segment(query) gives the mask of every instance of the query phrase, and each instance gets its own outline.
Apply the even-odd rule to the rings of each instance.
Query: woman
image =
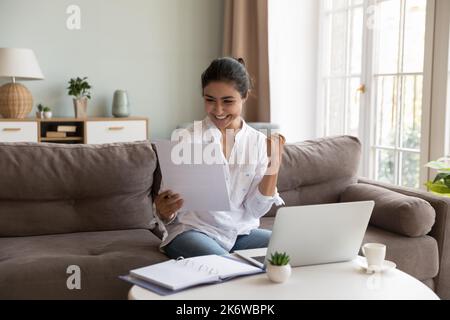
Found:
[[[212,254],[222,255],[238,250],[267,247],[271,233],[269,230],[258,229],[260,219],[274,204],[279,205],[284,204],[277,192],[276,187],[283,146],[285,141],[281,135],[274,135],[269,139],[262,133],[248,126],[241,117],[242,109],[249,95],[251,87],[251,81],[243,60],[226,57],[214,60],[202,75],[203,94],[207,116],[201,123],[202,128],[212,133],[213,140],[221,143],[224,158],[227,184],[229,189],[231,211],[193,212],[179,211],[183,204],[183,198],[169,190],[160,193],[155,200],[156,213],[164,223],[167,230],[166,236],[160,246],[170,258],[189,257]],[[269,160],[268,149],[272,152]],[[194,129],[190,127],[189,132],[193,133]],[[237,158],[247,161],[236,161]]]

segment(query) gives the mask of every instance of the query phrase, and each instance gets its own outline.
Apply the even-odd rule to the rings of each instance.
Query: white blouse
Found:
[[[238,235],[248,235],[250,231],[259,227],[261,217],[269,211],[273,204],[280,205],[285,204],[276,191],[274,196],[265,196],[260,193],[258,186],[266,171],[268,163],[266,138],[264,134],[252,128],[242,121],[242,127],[235,137],[235,141],[228,160],[222,155],[225,166],[225,175],[230,198],[231,211],[212,211],[204,212],[180,211],[173,220],[164,225],[159,217],[154,215],[163,234],[162,248],[173,240],[178,235],[189,230],[197,230],[209,236],[219,243],[223,248],[229,251],[234,245]],[[192,138],[191,142],[202,143],[221,143],[221,132],[208,117],[187,129]],[[198,134],[199,125],[201,125],[202,134]],[[192,186],[195,187],[195,181]]]

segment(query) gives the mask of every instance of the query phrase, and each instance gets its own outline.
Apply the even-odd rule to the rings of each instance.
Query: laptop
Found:
[[[274,252],[286,252],[290,257],[290,263],[292,267],[349,261],[356,258],[362,243],[374,205],[374,201],[360,201],[358,202],[340,203],[287,207],[283,207],[278,210],[273,227],[272,234],[267,248],[233,251],[240,257],[263,269]]]

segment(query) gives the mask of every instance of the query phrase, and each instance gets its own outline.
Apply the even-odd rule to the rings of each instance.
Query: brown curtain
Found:
[[[254,87],[243,111],[245,120],[249,122],[270,122],[270,106],[269,73],[268,36],[268,0],[225,0],[224,35],[224,39],[223,54],[226,56],[241,57],[245,60],[247,68],[253,80]]]

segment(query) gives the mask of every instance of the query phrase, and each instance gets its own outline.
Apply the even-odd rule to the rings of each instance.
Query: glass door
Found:
[[[416,188],[420,187],[421,169],[421,156],[428,147],[421,148],[421,136],[427,137],[428,128],[422,127],[423,113],[429,110],[429,105],[423,106],[423,101],[428,92],[424,87],[425,63],[425,51],[433,48],[425,48],[426,38],[430,39],[432,24],[428,21],[434,0],[322,0],[320,55],[318,102],[319,100],[319,134],[326,135],[350,134],[359,137],[363,145],[361,175],[384,182]]]
[[[324,103],[324,124],[322,134],[327,135],[348,134],[356,136],[360,135],[359,119],[360,115],[360,96],[357,89],[364,90],[361,86],[362,68],[363,40],[364,0],[327,0],[322,3],[323,22],[324,28],[322,42],[324,49],[322,53],[322,76],[321,80],[322,96]]]
[[[420,151],[424,69],[425,36],[427,0],[378,0],[374,2],[375,21],[373,35],[373,65],[371,106],[373,110],[373,124],[371,156],[372,164],[372,176],[377,180],[398,185],[419,188],[420,162]]]

